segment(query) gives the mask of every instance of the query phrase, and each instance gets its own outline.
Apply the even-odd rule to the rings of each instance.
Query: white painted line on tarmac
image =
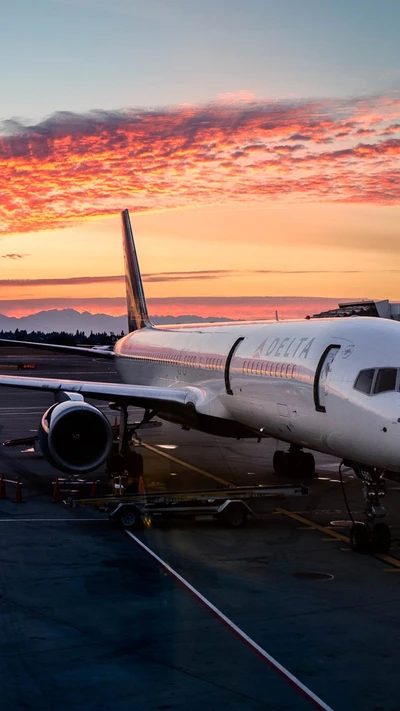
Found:
[[[314,707],[320,711],[333,711],[333,709],[317,696],[260,646],[211,602],[205,597],[165,561],[161,558],[132,533],[126,529],[125,533],[140,547],[165,568],[169,574],[184,586],[188,590],[203,604],[251,648],[275,671],[282,677],[299,693],[311,703]]]
[[[0,523],[5,522],[16,522],[20,523],[27,522],[85,522],[91,522],[108,521],[108,519],[104,518],[99,519],[89,518],[84,519],[84,518],[75,519],[71,518],[70,519],[52,518],[0,518]]]
[[[332,471],[338,472],[339,463],[333,462],[335,463],[316,464],[316,469]]]

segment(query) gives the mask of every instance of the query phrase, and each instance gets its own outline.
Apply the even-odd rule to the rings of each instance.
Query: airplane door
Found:
[[[329,376],[332,368],[332,364],[337,354],[340,349],[340,345],[332,344],[325,349],[318,364],[315,375],[314,386],[314,399],[316,410],[320,412],[326,412],[327,386],[329,380]]]

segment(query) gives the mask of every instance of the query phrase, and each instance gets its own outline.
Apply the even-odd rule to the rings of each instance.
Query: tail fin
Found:
[[[124,255],[126,292],[127,298],[128,320],[129,332],[141,329],[152,325],[148,315],[142,282],[129,215],[129,211],[127,209],[121,212]]]

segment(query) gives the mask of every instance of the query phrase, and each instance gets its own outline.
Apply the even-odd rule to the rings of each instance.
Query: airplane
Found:
[[[143,426],[155,417],[207,433],[234,438],[273,438],[289,444],[288,451],[276,450],[272,459],[275,474],[286,476],[296,471],[306,478],[315,474],[315,458],[307,449],[339,457],[362,481],[366,506],[366,522],[353,522],[350,533],[351,547],[361,552],[388,552],[391,542],[391,528],[380,520],[387,514],[380,500],[385,493],[385,475],[400,471],[400,324],[387,319],[356,317],[345,319],[329,318],[316,320],[233,322],[154,326],[149,318],[128,209],[121,212],[129,333],[117,341],[113,350],[91,349],[26,342],[32,348],[112,359],[122,380],[121,384],[34,377],[0,375],[0,386],[23,388],[53,392],[55,401],[42,417],[38,433],[41,450],[50,463],[61,471],[85,473],[97,469],[110,455],[113,443],[112,427],[103,413],[83,398],[111,401],[113,407],[120,410],[119,452],[128,467],[140,469],[140,456],[131,451],[129,444],[128,406],[144,408]],[[22,343],[3,339],[1,344]]]

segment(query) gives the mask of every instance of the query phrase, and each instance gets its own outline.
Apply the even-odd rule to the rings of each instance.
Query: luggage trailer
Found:
[[[92,506],[99,510],[107,512],[110,520],[117,523],[124,529],[141,529],[146,523],[176,519],[207,520],[215,519],[232,528],[239,528],[245,526],[249,516],[257,519],[257,515],[250,506],[251,501],[257,499],[281,498],[305,496],[309,494],[309,488],[301,484],[288,484],[275,486],[249,486],[203,490],[187,492],[169,492],[138,494],[115,495],[83,499],[67,498],[63,503],[71,507]]]

